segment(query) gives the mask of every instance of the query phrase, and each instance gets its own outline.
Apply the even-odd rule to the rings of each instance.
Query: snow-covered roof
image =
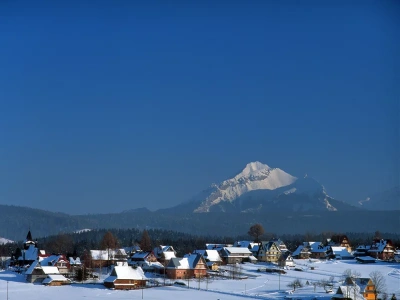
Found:
[[[82,264],[80,259],[78,256],[75,260],[73,257],[69,257],[69,261],[71,265],[80,265]]]
[[[292,253],[292,256],[296,256],[300,254],[302,249],[304,248],[304,245],[299,245],[296,250]]]
[[[43,266],[55,266],[57,262],[64,262],[66,263],[67,261],[64,255],[49,255],[51,256],[43,257],[39,257],[39,261],[42,267]]]
[[[250,249],[253,249],[254,246],[258,246],[258,243],[255,243],[251,241],[237,241],[232,245],[235,247],[246,247]]]
[[[43,266],[41,267],[44,272],[44,274],[60,274],[58,268],[53,266]]]
[[[325,252],[328,250],[329,250],[330,246],[325,246],[320,242],[309,242],[310,250],[312,253],[316,253]]]
[[[346,257],[352,257],[352,256],[348,251],[346,247],[339,247],[333,246],[331,247],[333,252],[333,253],[335,256]]]
[[[26,270],[25,275],[29,275],[32,274],[33,270],[36,268],[40,268],[40,265],[37,264],[40,263],[36,260],[37,261],[32,262],[29,268]]]
[[[193,253],[195,254],[188,254],[186,255],[182,258],[172,258],[170,262],[167,267],[167,268],[184,269],[194,269],[199,261],[201,259],[202,255],[198,253]]]
[[[169,260],[176,257],[174,252],[166,251],[167,252],[163,252],[164,258],[167,260]]]
[[[115,266],[112,271],[109,277],[108,277],[103,281],[106,282],[113,282],[117,279],[122,279],[141,280],[145,280],[147,279],[141,267],[133,268],[131,266],[125,265],[121,265],[123,266]]]
[[[161,258],[162,254],[163,256],[166,260],[172,259],[170,258],[176,257],[174,248],[171,246],[159,245],[158,247],[154,248],[153,252],[156,257],[159,258]]]
[[[386,240],[380,239],[382,240],[377,240],[373,243],[368,251],[369,252],[382,252],[385,248],[388,244],[389,246],[388,240]],[[387,251],[392,252],[394,252],[394,249],[387,249]]]
[[[51,274],[47,276],[48,277],[44,279],[42,283],[44,284],[48,284],[52,282],[53,281],[59,281],[66,282],[70,283],[71,281],[72,280],[68,279],[62,275],[60,274],[55,274],[57,275]]]
[[[229,246],[225,244],[206,244],[206,248],[210,250],[214,250],[213,249],[217,250],[221,250],[223,248]]]
[[[137,252],[131,257],[134,259],[143,259],[147,257],[150,253],[151,252],[147,252],[143,251],[145,252]]]
[[[248,248],[236,247],[224,247],[223,249],[231,254],[247,254],[251,255],[252,253]]]
[[[220,256],[218,251],[216,250],[205,250],[206,254],[204,255],[207,259],[207,260],[215,262],[219,262],[222,261],[222,260]]]

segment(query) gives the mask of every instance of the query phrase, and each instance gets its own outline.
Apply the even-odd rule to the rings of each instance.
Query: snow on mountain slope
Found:
[[[216,205],[222,201],[226,201],[231,202],[242,195],[248,192],[258,190],[274,190],[281,187],[289,185],[296,181],[298,179],[278,168],[271,168],[267,165],[259,162],[251,162],[238,174],[234,178],[226,180],[219,184],[213,184],[209,190],[204,191],[197,197],[192,200],[203,200],[200,206],[195,209],[194,212],[210,212],[210,207]],[[201,199],[205,194],[209,195],[205,199]]]
[[[14,241],[4,238],[0,237],[0,245],[3,245],[9,243],[13,243]]]

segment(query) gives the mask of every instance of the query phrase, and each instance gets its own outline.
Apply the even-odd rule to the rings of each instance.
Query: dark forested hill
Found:
[[[285,213],[235,213],[179,214],[141,210],[137,211],[133,210],[114,214],[69,215],[61,213],[57,213],[24,207],[0,205],[0,236],[16,241],[24,239],[28,230],[31,229],[35,237],[41,237],[85,229],[112,228],[161,229],[177,231],[198,235],[238,236],[247,233],[249,227],[255,223],[261,223],[267,232],[278,234],[293,234],[297,233],[330,231],[335,232],[373,232],[377,231],[399,233],[400,211],[386,211],[329,212]]]

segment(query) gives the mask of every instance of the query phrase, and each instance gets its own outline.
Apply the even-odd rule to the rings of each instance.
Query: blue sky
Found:
[[[297,176],[307,174],[322,183],[330,195],[340,200],[356,201],[399,184],[399,102],[400,4],[395,1],[305,1],[301,5],[296,1],[205,1],[95,1],[1,1],[0,10],[0,204],[14,204],[70,213],[116,212],[143,206],[153,209],[172,206],[186,200],[211,184],[226,179],[240,171],[248,162],[257,160]]]

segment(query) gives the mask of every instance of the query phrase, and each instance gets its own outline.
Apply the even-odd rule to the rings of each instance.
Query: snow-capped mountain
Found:
[[[209,195],[194,212],[209,212],[211,207],[225,201],[231,202],[246,193],[255,190],[274,190],[281,187],[289,185],[298,179],[296,178],[278,168],[271,168],[267,165],[257,162],[251,162],[238,174],[234,178],[226,180],[219,184],[213,184]]]
[[[200,213],[220,211],[221,212],[256,212],[277,210],[300,211],[322,210],[329,211],[335,211],[339,209],[357,209],[345,203],[334,199],[328,196],[323,186],[313,179],[307,176],[299,179],[278,168],[272,168],[265,164],[258,162],[251,162],[240,172],[235,176],[218,184],[213,184],[207,189],[188,201],[174,208],[175,210]]]

